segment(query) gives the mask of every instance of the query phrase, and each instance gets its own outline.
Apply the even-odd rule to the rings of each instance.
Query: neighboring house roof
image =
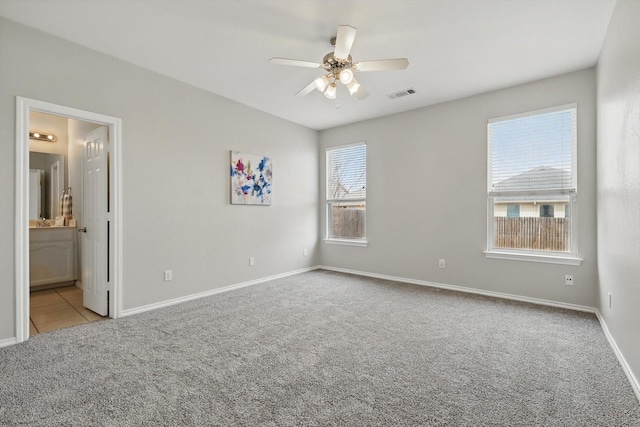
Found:
[[[546,166],[542,166],[524,172],[499,182],[493,185],[493,191],[519,191],[534,190],[567,189],[572,187],[572,177],[570,172],[565,170]]]

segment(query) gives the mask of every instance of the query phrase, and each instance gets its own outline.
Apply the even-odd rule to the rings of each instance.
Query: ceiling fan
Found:
[[[366,98],[369,94],[354,77],[354,72],[393,70],[402,70],[407,68],[409,63],[407,58],[388,59],[353,62],[350,53],[355,37],[357,29],[348,25],[338,26],[337,35],[330,40],[335,50],[325,55],[321,63],[275,57],[270,59],[271,63],[275,64],[324,69],[327,73],[312,82],[307,86],[295,94],[299,96],[307,95],[316,89],[323,93],[328,99],[335,99],[338,85],[342,83],[354,97],[360,100]]]

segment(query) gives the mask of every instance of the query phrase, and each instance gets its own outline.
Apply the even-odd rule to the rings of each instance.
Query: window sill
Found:
[[[323,241],[328,244],[341,245],[349,246],[366,247],[368,246],[368,242],[367,240],[363,240],[341,239],[337,239],[333,238],[331,239],[324,239]]]
[[[498,251],[492,250],[490,251],[484,251],[486,258],[501,259],[534,262],[570,265],[579,266],[584,259],[572,256],[554,255],[534,254]]]

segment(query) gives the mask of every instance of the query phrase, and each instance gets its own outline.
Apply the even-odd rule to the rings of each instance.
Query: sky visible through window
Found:
[[[549,168],[571,172],[573,161],[572,150],[575,115],[575,108],[493,122],[489,124],[489,133],[491,149],[492,185],[538,168]]]

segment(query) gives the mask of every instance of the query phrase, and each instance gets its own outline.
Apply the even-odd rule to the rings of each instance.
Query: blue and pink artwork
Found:
[[[271,205],[272,185],[272,162],[270,158],[262,156],[244,153],[236,151],[231,151],[231,204],[262,205]]]

